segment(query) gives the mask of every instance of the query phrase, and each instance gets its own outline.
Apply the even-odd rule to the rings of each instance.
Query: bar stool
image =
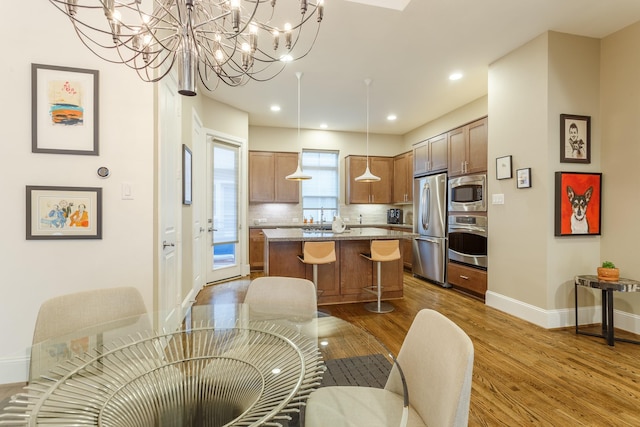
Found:
[[[364,306],[367,311],[378,313],[387,313],[394,310],[393,305],[385,302],[381,302],[382,289],[381,280],[381,266],[382,262],[394,261],[400,259],[399,240],[372,240],[370,248],[371,253],[360,253],[361,256],[377,264],[377,289],[371,289],[369,286],[362,289],[377,296],[377,302],[368,303]]]
[[[336,261],[335,245],[335,241],[309,241],[304,242],[303,251],[303,255],[298,257],[299,260],[306,264],[313,264],[313,282],[316,288],[316,292],[318,292],[318,265],[330,263]]]

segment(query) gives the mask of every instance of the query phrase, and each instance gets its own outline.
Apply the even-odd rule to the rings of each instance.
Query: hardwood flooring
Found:
[[[640,345],[618,342],[611,348],[604,339],[575,334],[575,329],[547,330],[487,306],[483,302],[450,289],[445,289],[415,278],[410,274],[404,273],[404,299],[391,302],[397,308],[389,314],[378,314],[367,312],[360,303],[320,307],[324,311],[365,328],[397,354],[416,312],[425,308],[437,310],[457,323],[471,338],[474,344],[475,358],[469,422],[469,426],[640,426]],[[250,280],[245,279],[211,286],[204,289],[198,297],[198,303],[233,302],[235,297],[241,301]]]
[[[435,309],[456,322],[473,340],[475,351],[475,358],[469,422],[471,426],[640,426],[640,345],[618,342],[611,348],[604,339],[575,334],[575,329],[547,330],[486,306],[483,302],[450,289],[444,289],[417,279],[405,272],[404,279],[404,299],[392,301],[396,311],[386,314],[368,313],[360,303],[320,307],[324,311],[365,328],[396,354],[416,313],[423,308]],[[249,277],[206,287],[197,297],[197,304],[241,302],[250,280]],[[0,386],[0,399],[19,391],[20,387]]]

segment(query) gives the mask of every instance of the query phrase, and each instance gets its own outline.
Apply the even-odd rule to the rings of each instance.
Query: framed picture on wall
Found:
[[[183,144],[183,153],[182,157],[183,163],[182,173],[183,191],[183,205],[192,205],[192,152],[187,146]]]
[[[86,187],[62,187],[40,186],[26,186],[26,240],[47,239],[102,239],[102,188]]]
[[[522,188],[531,188],[531,168],[522,168],[524,169],[519,169],[516,171],[517,187],[517,188],[521,189]]]
[[[508,179],[512,178],[512,155],[504,156],[496,159],[496,180]]]
[[[601,229],[602,173],[570,172],[556,172],[555,177],[555,236],[588,235],[601,235]]]
[[[590,163],[591,144],[590,131],[590,116],[581,116],[577,115],[561,114],[560,117],[560,163]]]
[[[38,64],[32,64],[32,152],[37,153],[92,155],[98,155],[99,119],[98,121],[99,72],[95,70],[82,69]]]

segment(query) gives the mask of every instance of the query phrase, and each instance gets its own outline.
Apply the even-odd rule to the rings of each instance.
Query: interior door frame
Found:
[[[241,276],[245,276],[250,274],[250,268],[248,258],[248,228],[247,224],[248,208],[248,144],[246,139],[211,129],[203,128],[207,147],[206,151],[209,153],[211,148],[210,146],[214,141],[218,141],[238,146],[238,152],[239,156],[238,163],[239,190],[238,199],[238,231],[237,262]],[[207,238],[203,239],[203,253],[210,255],[209,251],[211,247],[210,242],[210,236],[207,234]],[[209,179],[208,168],[208,156],[202,156],[203,170],[207,170],[207,183]],[[202,185],[202,200],[208,200],[208,185]],[[208,203],[205,202],[203,218],[207,218]],[[203,269],[207,274],[207,259],[204,257]]]

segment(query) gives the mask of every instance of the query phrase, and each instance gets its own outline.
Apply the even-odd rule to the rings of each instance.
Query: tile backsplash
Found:
[[[303,224],[302,204],[288,204],[266,203],[263,204],[249,204],[248,217],[250,225],[261,223],[268,224]],[[339,210],[340,216],[348,223],[358,223],[361,214],[363,224],[383,224],[387,222],[387,210],[391,208],[396,208],[400,207],[404,212],[404,222],[408,224],[411,220],[413,207],[411,204],[401,205],[374,205],[350,204],[348,205],[340,205]],[[331,222],[336,212],[325,210],[325,222]],[[315,222],[319,222],[316,217]]]

